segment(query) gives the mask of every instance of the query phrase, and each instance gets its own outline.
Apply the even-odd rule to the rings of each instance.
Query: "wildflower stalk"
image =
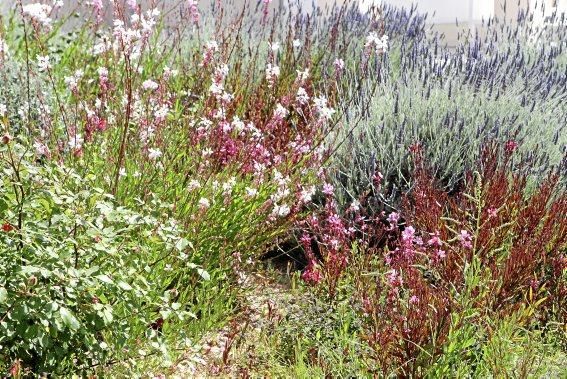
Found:
[[[125,59],[126,64],[125,67],[126,83],[125,81],[127,96],[126,113],[123,127],[121,137],[118,155],[118,159],[115,167],[115,171],[113,183],[112,188],[112,194],[116,195],[118,188],[120,177],[120,170],[122,166],[125,159],[125,155],[126,147],[128,136],[132,105],[132,73],[130,61],[128,56],[126,54]]]
[[[27,28],[27,23],[24,17],[24,12],[23,7],[22,0],[18,0],[18,4],[20,8],[20,14],[23,20],[24,36],[24,40],[26,63],[26,85],[28,109],[28,115],[31,115],[31,100],[30,79],[30,71],[31,71],[29,55],[28,37]],[[29,135],[32,135],[31,129],[31,123],[28,126],[28,131]]]

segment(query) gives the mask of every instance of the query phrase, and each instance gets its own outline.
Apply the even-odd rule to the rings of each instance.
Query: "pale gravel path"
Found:
[[[247,368],[241,365],[240,357],[234,357],[234,350],[245,350],[255,346],[257,338],[271,329],[274,324],[284,316],[289,309],[289,305],[296,302],[292,293],[287,285],[280,283],[259,273],[253,273],[246,275],[242,275],[241,283],[244,295],[239,300],[241,304],[241,311],[230,320],[225,327],[202,338],[195,348],[185,353],[166,373],[166,378],[209,378],[213,377],[228,378],[247,378],[250,374]]]

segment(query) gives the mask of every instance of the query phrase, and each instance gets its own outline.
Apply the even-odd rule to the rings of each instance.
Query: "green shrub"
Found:
[[[82,178],[71,169],[62,166],[37,164],[28,146],[11,141],[0,146],[2,176],[0,180],[0,286],[0,371],[4,371],[16,361],[35,374],[46,372],[61,375],[71,372],[86,372],[118,358],[140,355],[139,348],[166,352],[159,331],[164,320],[182,318],[188,315],[177,301],[176,292],[164,290],[167,277],[164,267],[179,259],[187,245],[172,220],[160,219],[138,213],[117,205],[112,197],[97,187],[96,178],[92,175]],[[184,259],[188,267],[198,268]],[[201,276],[207,276],[206,272],[199,270]]]

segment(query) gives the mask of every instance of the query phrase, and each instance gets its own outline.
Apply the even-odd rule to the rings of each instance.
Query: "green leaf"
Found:
[[[109,307],[105,307],[105,308],[102,312],[102,317],[106,325],[110,324],[113,320],[113,316],[112,309]]]
[[[8,295],[8,294],[7,290],[3,287],[0,287],[0,304],[2,304],[6,303]]]
[[[192,247],[192,246],[191,242],[184,238],[180,238],[177,242],[175,246],[178,251],[184,251],[187,246]]]
[[[26,274],[34,274],[38,273],[42,275],[44,277],[50,277],[52,273],[48,270],[44,268],[40,267],[30,266],[22,266],[21,269],[21,273]]]
[[[132,287],[127,283],[123,281],[119,281],[121,282],[118,282],[118,286],[123,289],[123,290],[128,291],[132,290]]]
[[[79,321],[75,318],[75,317],[67,308],[63,307],[59,309],[61,317],[63,321],[70,329],[75,330],[79,329],[80,325]]]
[[[166,320],[168,319],[171,314],[171,310],[163,309],[159,311],[161,312],[160,313],[163,319]]]
[[[201,268],[197,268],[197,271],[200,276],[205,280],[210,280],[210,276],[208,272],[205,270]]]
[[[114,284],[114,283],[107,275],[101,274],[102,275],[97,275],[96,278],[105,283],[110,284]]]

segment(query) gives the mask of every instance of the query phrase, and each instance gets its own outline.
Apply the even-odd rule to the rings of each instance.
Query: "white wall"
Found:
[[[534,24],[539,25],[543,25],[545,17],[550,16],[555,10],[559,13],[563,12],[567,13],[567,0],[532,0],[531,2],[532,7],[537,6],[537,10],[534,14]]]
[[[549,15],[554,11],[563,12],[567,12],[567,0],[360,0],[362,9],[367,9],[371,3],[378,4],[383,2],[394,5],[409,7],[413,4],[417,4],[417,9],[423,13],[429,13],[431,23],[453,23],[457,19],[462,22],[470,22],[477,23],[482,20],[493,16],[515,18],[519,7],[526,7],[529,5],[532,10],[538,5],[538,11],[534,13],[535,23],[542,23],[545,16]],[[505,2],[506,4],[506,15],[504,15],[503,8]],[[544,4],[545,14],[539,11]]]
[[[457,19],[462,22],[479,21],[484,17],[486,19],[494,14],[494,0],[402,0],[361,0],[361,9],[367,9],[373,3],[378,4],[382,2],[399,6],[409,7],[413,4],[417,4],[417,9],[422,13],[428,13],[430,21],[434,23],[453,23]]]

